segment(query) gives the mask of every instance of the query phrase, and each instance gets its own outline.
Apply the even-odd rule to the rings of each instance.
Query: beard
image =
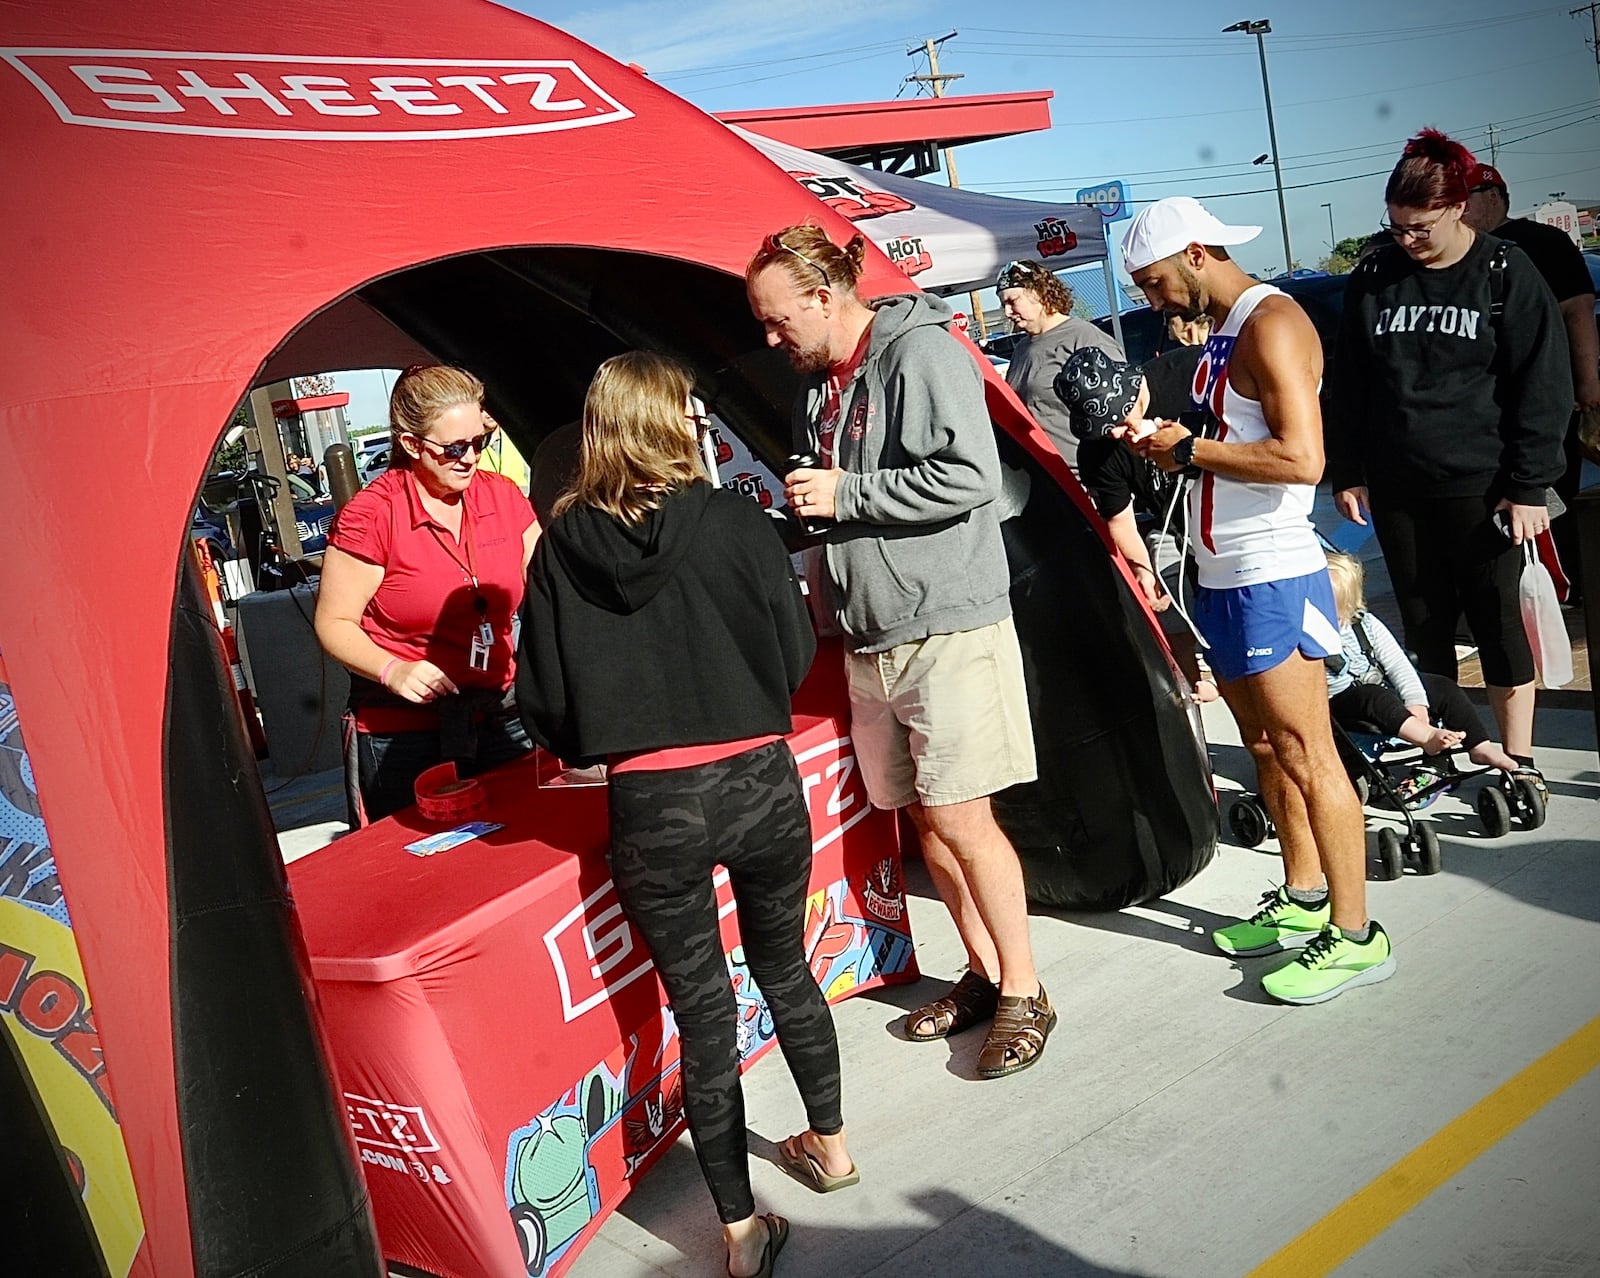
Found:
[[[807,347],[789,347],[786,352],[790,362],[795,371],[802,374],[810,374],[828,371],[832,363],[827,345],[823,344]]]
[[[1187,296],[1185,302],[1176,307],[1167,307],[1167,313],[1177,316],[1186,323],[1192,323],[1205,314],[1205,300],[1201,284],[1197,276],[1185,261],[1175,263],[1179,277],[1184,284]]]

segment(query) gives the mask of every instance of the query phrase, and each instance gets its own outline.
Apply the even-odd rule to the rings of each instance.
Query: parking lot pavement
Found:
[[[793,1087],[776,1052],[745,1077],[757,1207],[789,1215],[795,1231],[779,1265],[786,1278],[937,1275],[1143,1275],[1176,1278],[1247,1274],[1403,1158],[1507,1082],[1600,1015],[1600,776],[1587,712],[1541,713],[1538,747],[1555,795],[1545,827],[1485,840],[1466,800],[1448,796],[1429,811],[1443,837],[1444,872],[1369,883],[1369,907],[1394,937],[1399,967],[1394,979],[1311,1009],[1274,1004],[1257,984],[1278,959],[1229,960],[1211,948],[1207,933],[1250,907],[1282,874],[1273,854],[1223,845],[1211,866],[1167,899],[1109,915],[1035,911],[1037,961],[1062,1019],[1039,1066],[1005,1081],[979,1082],[973,1070],[981,1034],[943,1044],[909,1044],[896,1031],[901,1014],[959,976],[962,951],[919,865],[907,872],[923,983],[861,995],[835,1008],[844,1063],[847,1126],[863,1177],[860,1187],[821,1198],[792,1181],[775,1163],[775,1144],[804,1123]],[[1600,1249],[1600,1160],[1594,1159],[1596,1076],[1541,1101],[1532,1117],[1463,1165],[1417,1203],[1383,1197],[1395,1220],[1337,1217],[1350,1257],[1332,1249],[1298,1275],[1589,1274]],[[715,1218],[686,1137],[680,1140],[608,1222],[571,1271],[578,1278],[724,1274]],[[1221,789],[1246,785],[1251,771],[1224,706],[1204,708]]]

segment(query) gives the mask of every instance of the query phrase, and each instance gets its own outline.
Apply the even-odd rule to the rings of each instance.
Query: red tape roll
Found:
[[[447,825],[478,818],[487,813],[487,793],[475,779],[459,779],[456,763],[451,761],[426,769],[414,782],[414,792],[419,812],[429,821]]]

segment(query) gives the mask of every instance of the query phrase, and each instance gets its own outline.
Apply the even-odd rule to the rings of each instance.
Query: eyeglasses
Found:
[[[453,442],[449,444],[440,444],[417,432],[408,432],[421,443],[430,449],[437,450],[437,456],[441,459],[453,462],[460,461],[470,452],[482,455],[498,427],[492,426],[480,434],[465,440]]]
[[[685,419],[695,425],[697,439],[703,439],[712,428],[713,424],[709,415],[705,413],[693,413],[685,412]]]
[[[831,279],[826,270],[809,257],[783,242],[779,233],[773,233],[767,237],[765,243],[767,248],[774,252],[787,252],[792,254],[808,265],[820,275],[824,286],[831,287]]]
[[[1406,225],[1399,225],[1386,221],[1380,222],[1380,229],[1398,240],[1408,238],[1421,242],[1426,242],[1445,217],[1447,211],[1441,213],[1430,222],[1422,224]]]

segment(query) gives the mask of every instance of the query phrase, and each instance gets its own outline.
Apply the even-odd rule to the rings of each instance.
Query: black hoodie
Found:
[[[1502,316],[1491,318],[1490,264],[1499,240],[1479,234],[1465,257],[1447,268],[1426,270],[1397,247],[1385,247],[1351,274],[1346,290],[1326,436],[1327,480],[1335,491],[1364,484],[1380,499],[1490,496],[1543,506],[1546,488],[1564,471],[1563,441],[1572,405],[1571,378],[1564,326],[1553,295],[1521,250],[1511,246],[1506,255]]]
[[[613,754],[736,740],[791,730],[790,699],[810,667],[816,640],[790,561],[771,519],[749,498],[700,481],[669,495],[634,528],[595,508],[573,507],[557,517],[542,536],[529,569],[516,680],[517,704],[530,735],[568,763],[593,762]]]

